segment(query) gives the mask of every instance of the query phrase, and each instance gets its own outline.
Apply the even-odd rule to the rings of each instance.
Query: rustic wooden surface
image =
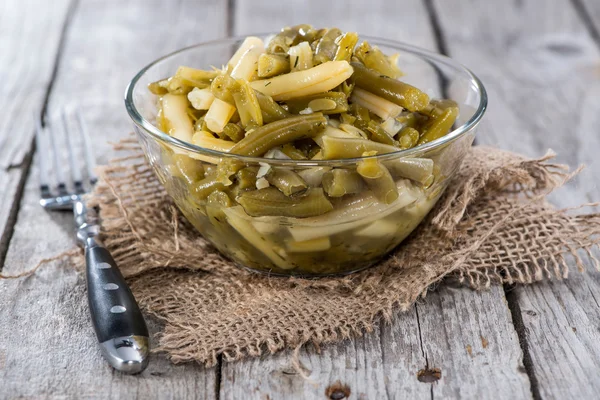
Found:
[[[321,396],[329,386],[338,381],[346,383],[355,394],[364,394],[366,398],[426,397],[430,395],[446,398],[457,397],[481,397],[492,391],[502,390],[508,398],[526,398],[530,393],[529,382],[523,371],[521,351],[509,311],[505,304],[503,289],[497,288],[483,295],[469,290],[461,290],[459,296],[448,296],[448,290],[430,293],[424,302],[409,313],[401,315],[388,327],[384,327],[352,343],[323,349],[321,356],[310,350],[302,353],[301,359],[312,372],[310,377],[313,382],[306,382],[302,376],[287,374],[285,386],[278,379],[261,379],[258,391],[251,391],[256,382],[251,377],[269,376],[266,371],[279,375],[291,364],[292,353],[283,354],[261,360],[249,360],[223,366],[221,396],[225,399],[241,398],[246,393],[255,393],[250,398],[258,398],[265,393],[272,394],[274,398],[287,398],[306,392],[309,398]],[[280,9],[281,17],[273,18],[279,2],[275,0],[257,2],[245,0],[237,3],[234,28],[236,34],[249,34],[258,25],[267,30],[277,30],[282,19],[294,24],[310,21],[317,26],[338,26],[344,30],[355,30],[368,35],[397,38],[431,50],[438,50],[438,44],[428,11],[422,1],[414,0],[395,3],[388,0],[331,2],[324,4],[319,0],[291,3],[291,11]],[[423,383],[417,379],[416,372],[427,369],[439,368],[443,377],[434,383]],[[481,337],[488,337],[491,345],[482,348]],[[474,314],[473,305],[488,312]],[[357,20],[357,14],[365,17]],[[408,8],[412,13],[403,13]]]
[[[163,356],[153,357],[149,368],[139,378],[114,373],[102,360],[88,316],[83,277],[67,265],[55,264],[34,277],[19,281],[0,281],[0,398],[26,397],[75,398],[171,398],[176,399],[215,398],[217,383],[217,368],[206,369],[194,364],[174,366]],[[123,104],[124,87],[141,66],[153,60],[156,56],[201,40],[208,40],[226,35],[226,4],[192,0],[177,3],[142,0],[124,2],[117,0],[104,1],[83,1],[71,4],[73,15],[66,28],[56,76],[52,83],[48,105],[51,114],[74,101],[80,104],[99,162],[106,162],[111,155],[107,140],[115,141],[131,129]],[[67,213],[46,213],[38,204],[37,169],[34,162],[21,201],[19,212],[2,271],[9,275],[29,269],[42,258],[70,249],[74,245],[72,217]],[[30,110],[23,113],[24,121],[31,125],[33,121]],[[177,33],[172,33],[172,26],[178,26]]]
[[[273,30],[282,25],[307,22],[317,25],[335,25],[363,33],[406,41],[450,55],[472,68],[482,79],[490,95],[490,108],[477,140],[537,157],[550,146],[559,152],[559,160],[574,165],[585,162],[589,168],[576,180],[551,198],[556,204],[567,206],[600,199],[600,191],[594,178],[600,174],[596,153],[600,145],[600,65],[599,50],[600,8],[596,0],[528,0],[490,3],[459,0],[375,0],[367,2],[278,1],[144,1],[92,0],[38,1],[0,0],[0,74],[4,84],[0,92],[0,105],[5,112],[0,125],[0,267],[6,275],[25,271],[41,259],[73,247],[71,216],[45,213],[37,204],[37,169],[31,159],[32,113],[46,106],[51,112],[75,100],[84,112],[100,163],[111,157],[106,141],[120,137],[130,127],[121,100],[125,84],[140,67],[160,55],[192,43],[233,34]],[[344,394],[348,398],[599,398],[600,384],[596,376],[600,366],[600,276],[590,272],[586,277],[573,273],[567,282],[553,282],[512,289],[497,287],[482,293],[447,287],[432,292],[409,312],[359,339],[317,349],[309,347],[299,353],[309,379],[299,376],[292,367],[289,352],[205,369],[196,365],[173,366],[162,356],[155,357],[147,371],[135,378],[111,372],[100,357],[87,314],[82,275],[57,262],[30,278],[17,281],[0,281],[0,399],[24,397],[47,398],[324,398]],[[417,372],[440,370],[441,378],[433,383],[418,381]]]
[[[480,143],[490,144],[531,155],[541,155],[550,147],[558,151],[558,161],[575,166],[585,163],[587,168],[571,183],[550,197],[557,206],[565,207],[600,200],[598,181],[600,166],[596,151],[600,146],[600,54],[595,36],[582,18],[582,10],[566,0],[530,0],[519,2],[499,2],[493,8],[482,2],[465,2],[457,0],[436,0],[435,7],[445,17],[440,19],[441,31],[446,43],[448,53],[470,67],[484,81],[490,97],[490,108],[479,137]],[[510,297],[516,318],[523,321],[521,337],[527,345],[526,362],[534,393],[544,398],[592,398],[600,396],[600,385],[595,372],[600,370],[600,328],[599,318],[600,281],[597,272],[584,277],[574,271],[566,282],[541,284],[516,288]],[[600,14],[596,13],[593,21],[600,22]],[[478,21],[474,23],[463,23],[468,20]]]

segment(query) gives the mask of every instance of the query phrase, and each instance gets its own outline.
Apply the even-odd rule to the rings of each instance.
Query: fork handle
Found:
[[[97,337],[100,343],[102,354],[112,367],[126,373],[138,373],[144,370],[148,362],[149,350],[149,336],[147,327],[138,305],[131,291],[108,250],[94,236],[86,239],[85,248],[88,301],[91,317]]]

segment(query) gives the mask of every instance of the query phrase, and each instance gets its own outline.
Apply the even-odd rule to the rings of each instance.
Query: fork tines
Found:
[[[78,200],[83,193],[96,183],[97,179],[94,173],[95,161],[89,136],[81,113],[77,107],[64,107],[59,113],[46,118],[46,123],[42,126],[42,118],[36,117],[36,147],[38,162],[41,197],[40,204],[46,208],[65,209],[71,209],[74,202]],[[83,170],[90,185],[85,185]],[[68,166],[64,161],[65,151],[68,158]],[[49,179],[52,171],[54,176],[54,182]],[[80,153],[77,149],[83,150],[83,158]],[[65,178],[70,173],[70,179]],[[53,183],[55,183],[55,190],[53,191]]]

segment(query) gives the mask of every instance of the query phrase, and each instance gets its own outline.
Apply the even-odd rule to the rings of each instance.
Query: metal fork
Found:
[[[40,203],[46,210],[73,210],[77,232],[77,242],[85,251],[87,288],[89,309],[102,354],[112,367],[125,373],[138,373],[144,370],[148,363],[149,347],[149,337],[146,325],[137,303],[111,255],[98,238],[99,230],[98,219],[89,212],[82,198],[87,185],[90,189],[97,181],[93,170],[95,165],[90,142],[83,119],[79,110],[69,112],[64,107],[59,116],[43,127],[40,118],[36,118],[36,133],[37,155],[39,161],[41,198]],[[72,191],[68,190],[65,171],[66,167],[59,159],[59,133],[65,138],[70,168]],[[78,135],[83,143],[84,165],[78,165],[74,147],[74,135]],[[51,191],[48,157],[51,157],[57,183],[55,191]],[[89,185],[84,181],[82,171],[86,169]],[[76,122],[77,128],[73,129],[69,122]],[[50,142],[50,146],[44,146],[44,138]]]

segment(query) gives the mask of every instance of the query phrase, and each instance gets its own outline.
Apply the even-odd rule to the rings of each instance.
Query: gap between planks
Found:
[[[215,397],[215,370],[202,368],[195,364],[176,366],[168,362],[164,356],[155,357],[143,376],[132,377],[115,374],[101,358],[88,316],[83,278],[71,270],[53,265],[28,280],[0,282],[0,358],[7,361],[0,361],[0,400],[6,393],[13,397],[99,397],[109,396],[152,397],[197,398],[202,394],[211,399]],[[103,131],[103,135],[92,135],[97,156],[106,161],[110,152],[105,142],[107,138],[115,140],[131,127],[122,107],[121,87],[143,65],[155,58],[178,48],[225,35],[225,0],[218,3],[185,0],[174,5],[161,0],[148,4],[143,0],[124,2],[114,0],[102,3],[82,0],[74,10],[72,25],[63,32],[65,48],[57,61],[63,64],[51,64],[55,50],[47,58],[47,77],[53,65],[57,72],[50,91],[45,97],[48,110],[56,110],[72,97],[89,99],[83,111],[91,133]],[[6,273],[12,273],[26,269],[38,256],[51,255],[72,243],[72,217],[66,213],[45,213],[37,203],[36,161],[28,163],[31,169],[19,202],[24,204],[16,215],[17,222],[6,255]],[[57,20],[54,32],[56,38],[53,42],[58,49],[60,24]],[[70,60],[89,61],[84,70]],[[179,22],[178,34],[173,34],[168,28]],[[72,2],[65,1],[61,21]],[[117,39],[105,38],[111,32],[119,32]],[[99,75],[110,77],[110,81],[97,79],[89,79]],[[110,71],[121,60],[118,71]],[[21,313],[13,312],[19,306]],[[153,30],[146,29],[150,22]],[[31,330],[32,323],[38,328]]]
[[[272,399],[283,394],[285,383],[290,383],[286,394],[295,393],[322,395],[325,387],[341,378],[345,384],[352,386],[352,393],[359,396],[362,388],[367,393],[391,397],[400,393],[408,394],[408,385],[418,397],[430,398],[434,395],[453,396],[483,387],[484,378],[478,384],[467,382],[473,378],[466,372],[483,371],[511,377],[514,392],[524,398],[530,397],[528,376],[516,368],[521,352],[517,336],[513,331],[509,310],[501,299],[505,298],[503,290],[498,288],[491,293],[485,293],[477,308],[485,308],[489,301],[496,302],[494,321],[480,321],[475,313],[468,315],[470,319],[461,334],[453,319],[466,317],[456,314],[455,308],[470,304],[479,294],[465,292],[456,300],[445,290],[429,295],[424,304],[419,304],[401,316],[390,326],[382,326],[354,341],[325,346],[317,356],[310,346],[302,351],[301,356],[313,366],[311,376],[318,388],[301,382],[291,374],[284,373],[292,354],[277,354],[259,362],[251,359],[233,363],[224,363],[222,367],[222,399],[244,395],[251,397],[259,390],[260,396],[271,395]],[[289,3],[286,16],[278,15],[284,11],[271,6],[242,0],[238,0],[238,10],[234,34],[242,34],[254,32],[256,23],[268,30],[299,23],[311,23],[316,26],[338,26],[343,29],[357,29],[364,33],[401,38],[403,31],[414,32],[409,36],[404,36],[404,40],[414,40],[418,46],[439,49],[440,43],[431,25],[431,17],[423,9],[423,5],[413,1],[403,6],[418,16],[396,19],[401,29],[388,29],[392,25],[384,23],[394,15],[389,2],[373,1],[368,6],[370,11],[363,15],[360,4],[345,4],[341,8],[331,4],[305,2],[301,7],[293,2]],[[504,372],[498,372],[498,366],[488,371],[485,362],[478,367],[473,367],[480,357],[489,357],[495,344],[513,354],[504,355]],[[442,367],[442,380],[436,384],[417,382],[416,374],[419,370]],[[256,387],[245,383],[249,376],[265,376]],[[490,348],[480,345],[480,332],[490,339]],[[464,379],[463,389],[452,383]],[[467,342],[471,343],[473,354],[464,348]],[[362,25],[353,25],[360,14]],[[402,384],[384,381],[389,380],[405,380]],[[452,324],[448,331],[441,326],[446,323]],[[506,323],[500,326],[494,325],[498,320]],[[377,380],[382,371],[384,378]],[[499,335],[510,338],[502,340]],[[335,15],[335,20],[326,16]],[[424,315],[415,316],[418,311]],[[441,316],[448,313],[447,319]],[[510,368],[514,364],[514,373]],[[376,369],[372,363],[378,364]]]
[[[26,182],[29,174],[35,148],[35,139],[32,140],[20,166],[9,167],[8,174],[13,170],[18,170],[17,174],[20,174],[8,213],[4,230],[1,234],[0,241],[0,272],[3,270],[4,264],[19,212]],[[35,118],[40,118],[42,125],[44,122],[43,117],[46,112],[50,96],[55,83],[60,62],[63,53],[66,37],[74,15],[79,0],[71,0],[67,9],[60,34],[60,38],[54,59],[53,66],[49,81],[45,91],[40,114],[36,116],[34,113]]]
[[[594,23],[594,21],[590,11],[586,5],[587,0],[571,0],[574,8],[590,35],[594,40],[598,46],[600,46],[600,20],[595,22],[599,24],[597,27]]]
[[[583,62],[593,69],[598,52],[586,37],[586,32],[598,43],[593,24],[581,4],[597,4],[587,0],[576,0],[545,2],[505,3],[490,7],[437,0],[434,5],[445,15],[442,25],[446,33],[457,40],[449,44],[451,54],[481,72],[496,106],[490,110],[486,123],[491,135],[484,136],[486,143],[534,155],[552,146],[562,150],[558,156],[574,165],[589,160],[592,172],[598,168],[593,151],[595,125],[592,120],[593,108],[588,106],[588,122],[584,121],[586,109],[567,99],[563,112],[573,118],[568,125],[562,124],[556,113],[547,112],[555,109],[556,98],[575,99],[588,95],[586,103],[593,105],[595,81],[579,82],[584,76]],[[545,282],[532,286],[521,286],[512,290],[506,286],[507,298],[523,350],[534,397],[562,397],[568,391],[582,395],[598,389],[592,374],[581,373],[597,362],[598,352],[593,348],[584,348],[596,337],[595,331],[582,329],[583,322],[597,314],[597,304],[589,302],[582,293],[579,298],[560,298],[575,287],[577,294],[597,285],[591,277],[586,280],[576,278],[558,283]],[[585,196],[597,196],[597,190],[592,178],[584,171],[579,178],[581,185],[568,185],[551,198],[561,207],[570,206],[569,202],[582,202]],[[513,107],[512,98],[523,100],[536,99],[534,107],[525,100],[521,107]],[[561,67],[572,69],[559,80],[551,73],[559,73]],[[514,70],[503,59],[518,59],[514,64],[519,68]],[[539,68],[539,57],[544,55],[547,69]],[[477,23],[461,27],[461,21],[476,19]],[[578,127],[574,138],[566,134],[572,127]],[[559,84],[565,80],[573,84],[568,87]],[[568,59],[570,53],[582,58]],[[577,318],[564,318],[578,312]],[[574,65],[573,59],[579,60],[580,64]],[[549,358],[555,362],[546,363]]]

